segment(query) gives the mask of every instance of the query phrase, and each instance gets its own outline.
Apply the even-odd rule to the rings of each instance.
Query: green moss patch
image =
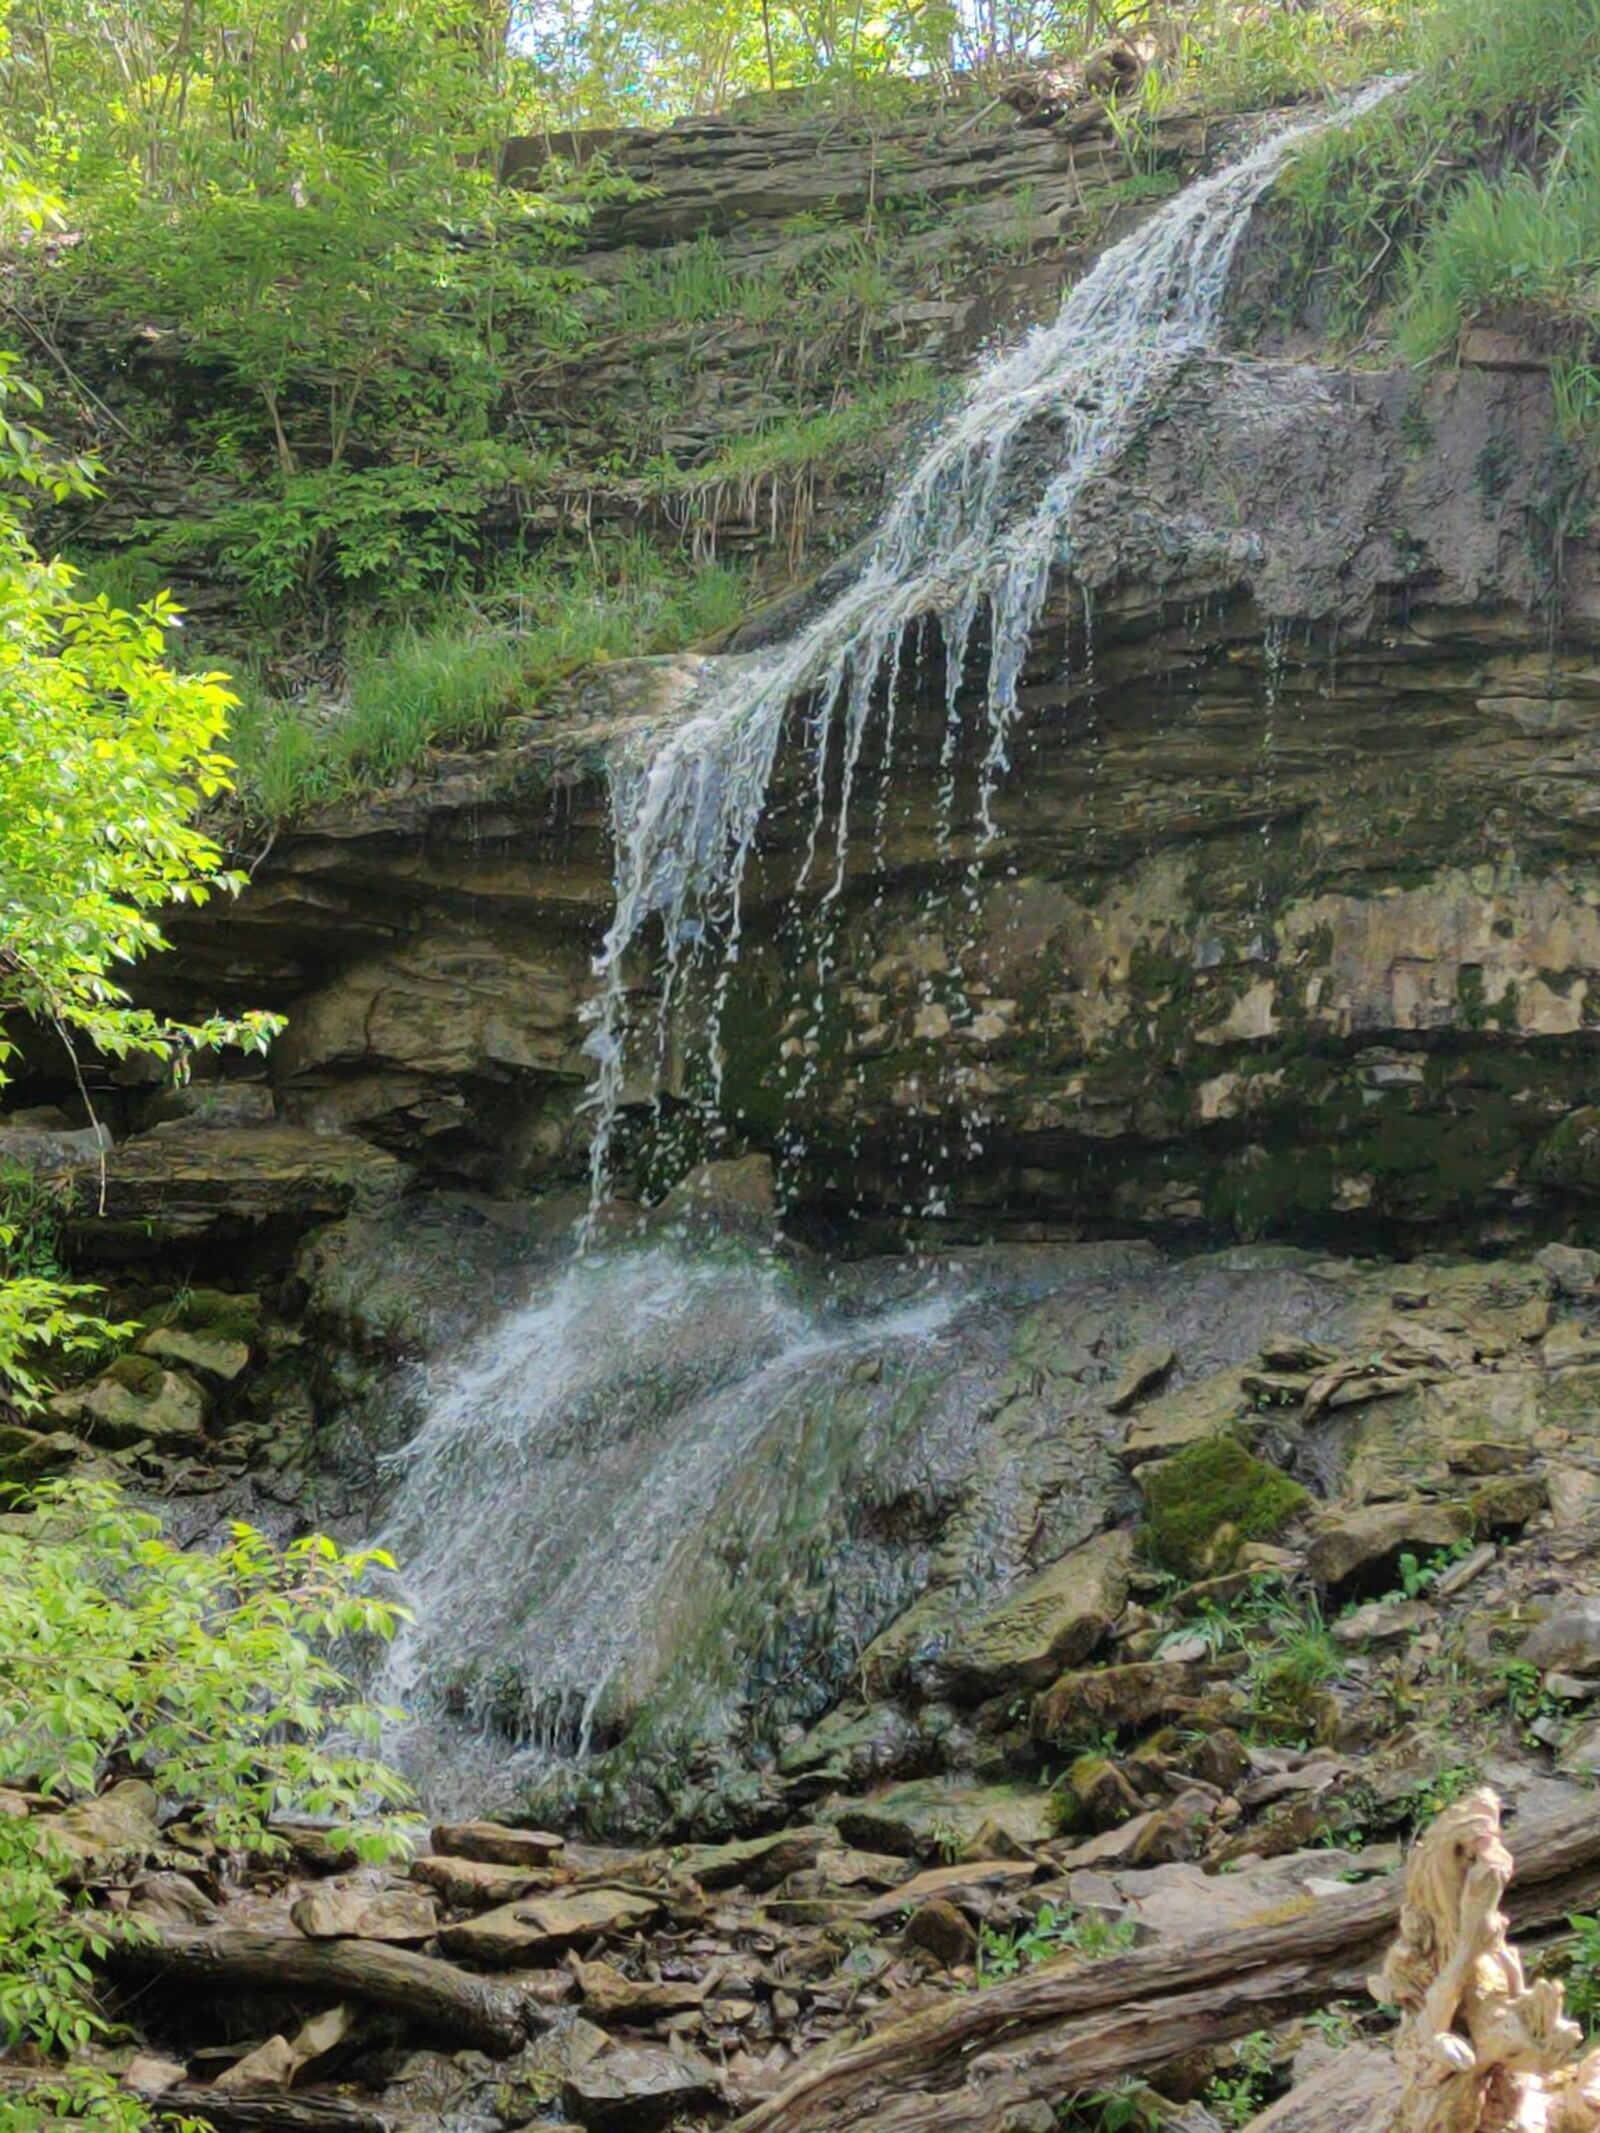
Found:
[[[149,1314],[148,1323],[154,1326],[170,1326],[224,1340],[253,1344],[260,1332],[261,1306],[258,1296],[196,1287]]]
[[[1140,1478],[1146,1496],[1149,1552],[1166,1569],[1183,1576],[1202,1576],[1230,1568],[1245,1541],[1272,1541],[1311,1502],[1308,1492],[1278,1469],[1253,1457],[1236,1437],[1225,1435],[1202,1441],[1143,1471]]]
[[[142,1397],[152,1397],[159,1391],[164,1375],[162,1365],[151,1358],[135,1354],[119,1357],[103,1375],[126,1390]]]

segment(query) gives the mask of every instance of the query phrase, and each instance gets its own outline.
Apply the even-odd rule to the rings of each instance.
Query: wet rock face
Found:
[[[1600,881],[1590,829],[1600,810],[1600,604],[1592,550],[1569,542],[1557,616],[1541,529],[1544,487],[1559,478],[1541,377],[1466,372],[1423,388],[1408,377],[1208,366],[1186,378],[1124,466],[1089,496],[1078,565],[1089,592],[1064,588],[1030,659],[1011,772],[994,791],[995,842],[975,854],[976,789],[987,736],[976,664],[952,768],[943,763],[946,680],[935,646],[908,647],[891,772],[874,726],[855,765],[843,892],[822,935],[790,892],[817,819],[813,782],[779,778],[747,888],[743,950],[722,1005],[723,1121],[749,1145],[782,1149],[789,1204],[869,1223],[935,1211],[947,1225],[1496,1241],[1586,1226],[1596,1205],[1587,1059],[1600,1023]],[[687,714],[703,662],[622,663],[584,685],[567,712],[395,799],[280,842],[238,910],[184,930],[169,989],[187,1006],[229,977],[292,1016],[272,1066],[279,1120],[375,1141],[433,1177],[511,1190],[578,1182],[584,1167],[582,1008],[611,891],[602,759]],[[694,1095],[715,963],[705,985],[681,985],[662,1059],[667,1100]],[[658,973],[638,968],[635,1028],[657,1016]],[[698,1130],[678,1132],[660,1182],[705,1147]],[[838,836],[836,785],[822,793],[823,848]],[[813,1012],[818,953],[826,956],[823,1015]]]
[[[577,1810],[593,1828],[752,1838],[828,1796],[889,1784],[935,1856],[934,1829],[1009,1827],[1007,1785],[1105,1730],[1218,1718],[1206,1666],[1147,1646],[1097,1669],[1115,1634],[1126,1638],[1154,1574],[1149,1535],[1130,1532],[1157,1468],[1134,1448],[1142,1400],[1167,1400],[1220,1375],[1253,1380],[1252,1361],[1296,1355],[1380,1354],[1390,1286],[1344,1265],[1164,1264],[1144,1246],[978,1254],[938,1271],[885,1264],[768,1273],[694,1256],[650,1248],[548,1282],[439,1374],[385,1523],[418,1618],[395,1653],[414,1722],[392,1745],[440,1804],[509,1803],[555,1826]],[[1317,1460],[1304,1456],[1290,1409],[1258,1415],[1254,1395],[1210,1422],[1212,1443],[1257,1479],[1250,1501],[1221,1500],[1208,1539],[1242,1586],[1277,1554],[1259,1539],[1316,1505],[1272,1460],[1330,1472],[1347,1456],[1345,1410],[1323,1424]],[[1172,1390],[1127,1398],[1132,1364],[1160,1349]],[[865,1819],[844,1833],[864,1853],[885,1849],[882,1827]],[[1391,1407],[1412,1383],[1396,1368],[1375,1385]],[[620,1312],[634,1331],[625,1345],[609,1339]]]

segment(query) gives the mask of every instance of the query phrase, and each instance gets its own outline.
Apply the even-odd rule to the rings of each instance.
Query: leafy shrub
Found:
[[[399,1610],[365,1589],[371,1570],[393,1567],[381,1553],[346,1554],[320,1536],[280,1550],[242,1524],[214,1554],[178,1550],[110,1484],[79,1481],[43,1486],[0,1534],[0,1780],[65,1802],[92,1797],[111,1772],[145,1779],[164,1803],[181,1803],[223,1846],[269,1855],[284,1848],[269,1824],[287,1811],[348,1818],[354,1847],[366,1858],[388,1857],[408,1838],[389,1812],[410,1798],[406,1786],[369,1756],[380,1716],[357,1698],[330,1654],[393,1633]],[[139,1930],[76,1905],[61,1886],[70,1862],[46,1815],[0,1819],[0,2035],[57,2054],[83,2048],[104,2026],[95,2002],[91,1964],[113,1931]],[[78,2085],[108,2128],[139,2124],[138,2106],[84,2074]],[[46,2091],[11,2105],[16,2129],[37,2126],[51,2105]]]

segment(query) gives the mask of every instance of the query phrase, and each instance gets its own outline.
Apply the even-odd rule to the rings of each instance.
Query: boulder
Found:
[[[801,1828],[716,1846],[689,1846],[677,1856],[677,1868],[711,1891],[740,1885],[758,1892],[773,1888],[793,1874],[814,1866],[830,1834],[822,1828]]]
[[[211,2086],[220,2093],[266,2089],[288,2090],[298,2069],[298,2061],[288,2037],[276,2035],[249,2051],[218,2075]]]
[[[1433,1609],[1419,1601],[1383,1599],[1356,1608],[1333,1623],[1331,1632],[1336,1642],[1348,1648],[1403,1642],[1433,1626],[1436,1620]]]
[[[1038,1877],[1038,1864],[1032,1857],[1024,1859],[994,1859],[926,1869],[864,1905],[854,1915],[867,1924],[898,1919],[934,1898],[950,1901],[982,1901],[994,1893],[1022,1888]]]
[[[129,1910],[158,1926],[177,1928],[203,1928],[219,1923],[221,1915],[217,1906],[187,1875],[173,1871],[156,1871],[141,1876],[131,1892]]]
[[[807,1780],[802,1795],[810,1798],[824,1789],[856,1789],[913,1771],[926,1762],[927,1743],[915,1720],[897,1705],[882,1703],[862,1705],[848,1701],[825,1715],[806,1735],[783,1750],[778,1761],[781,1774],[791,1780]]]
[[[1560,1669],[1581,1675],[1600,1673],[1600,1596],[1585,1596],[1560,1606],[1529,1631],[1520,1644],[1519,1658],[1543,1670]]]
[[[31,1110],[0,1115],[0,1166],[23,1170],[40,1177],[58,1176],[90,1162],[97,1163],[113,1146],[110,1131],[102,1125],[73,1129],[64,1114],[43,1106]]]
[[[1176,1363],[1176,1352],[1169,1346],[1153,1346],[1136,1350],[1123,1366],[1115,1386],[1105,1403],[1108,1413],[1118,1415],[1128,1412],[1167,1378]]]
[[[1306,1563],[1313,1580],[1326,1587],[1339,1588],[1357,1580],[1391,1572],[1401,1553],[1446,1549],[1471,1532],[1471,1513],[1463,1503],[1440,1500],[1414,1499],[1400,1502],[1337,1510],[1323,1515],[1314,1524]]]
[[[1168,1457],[1196,1442],[1214,1438],[1253,1412],[1254,1401],[1244,1385],[1244,1371],[1235,1369],[1218,1372],[1195,1383],[1164,1394],[1143,1407],[1129,1427],[1121,1453],[1126,1464],[1134,1467],[1148,1460]]]
[[[76,1802],[51,1819],[50,1829],[51,1845],[71,1859],[71,1878],[81,1886],[111,1869],[140,1864],[157,1847],[159,1836],[157,1796],[153,1787],[143,1780],[125,1779],[94,1798]]]
[[[1549,1505],[1549,1489],[1543,1474],[1504,1474],[1489,1480],[1471,1496],[1467,1506],[1473,1532],[1497,1536],[1518,1531]]]
[[[611,1937],[625,1937],[654,1922],[662,1908],[655,1900],[629,1891],[605,1887],[567,1894],[522,1898],[473,1919],[445,1927],[438,1938],[447,1953],[489,1964],[535,1963],[554,1959],[575,1943]]]
[[[138,1344],[139,1352],[156,1360],[194,1373],[217,1384],[232,1384],[249,1365],[251,1351],[247,1343],[172,1326],[158,1328],[143,1337]]]
[[[934,1897],[920,1905],[906,1922],[903,1932],[904,1946],[925,1951],[942,1969],[951,1970],[976,1961],[978,1936],[972,1925],[954,1903],[943,1897]]]
[[[89,1388],[60,1394],[49,1403],[50,1413],[98,1443],[121,1449],[149,1440],[161,1448],[197,1449],[204,1443],[207,1402],[205,1393],[192,1377],[163,1367],[149,1357],[125,1356]]]
[[[1108,1756],[1088,1753],[1075,1759],[1059,1789],[1061,1827],[1076,1830],[1104,1831],[1115,1828],[1141,1812],[1144,1804],[1123,1772]]]
[[[833,1890],[892,1889],[908,1878],[908,1860],[900,1855],[849,1849],[828,1848],[820,1855],[815,1868],[797,1886],[824,1888]]]
[[[596,2133],[652,2133],[678,2119],[713,2109],[723,2099],[720,2078],[714,2066],[696,2055],[675,2053],[653,2045],[614,2045],[572,2070],[562,2082],[561,2101],[567,2116]]]
[[[0,1485],[22,1489],[47,1476],[65,1471],[81,1455],[83,1447],[75,1437],[63,1431],[40,1432],[17,1424],[0,1422]]]
[[[414,1946],[432,1939],[439,1926],[434,1899],[423,1889],[404,1886],[378,1887],[330,1884],[310,1891],[294,1903],[290,1912],[294,1924],[305,1936],[315,1939],[353,1938]]]
[[[1013,1785],[964,1786],[942,1778],[899,1784],[862,1800],[841,1802],[836,1815],[838,1829],[848,1843],[871,1851],[964,1860],[982,1859],[999,1853],[1024,1854],[1053,1835],[1056,1813],[1049,1792]]]
[[[705,1980],[640,1980],[629,1977],[612,1965],[601,1961],[587,1962],[572,1954],[567,1957],[588,2014],[600,2023],[618,2021],[632,2025],[644,2025],[664,2017],[700,2007],[707,1997],[708,1986]]]
[[[413,1860],[409,1870],[412,1878],[435,1890],[449,1904],[459,1909],[479,1911],[504,1904],[531,1892],[548,1889],[568,1877],[553,1869],[524,1868],[456,1858],[445,1855],[425,1855]]]
[[[1034,1701],[1031,1722],[1035,1739],[1054,1746],[1071,1746],[1108,1728],[1121,1731],[1194,1715],[1207,1686],[1206,1667],[1157,1660],[1080,1670],[1064,1676]]]
[[[358,2035],[359,2017],[353,2007],[340,2002],[307,2019],[291,2036],[277,2035],[246,2054],[218,2076],[212,2087],[221,2092],[244,2092],[265,2088],[289,2089],[303,2079],[312,2078],[327,2070],[332,2059],[342,2054]]]
[[[1593,1250],[1556,1243],[1544,1247],[1534,1255],[1534,1263],[1548,1275],[1558,1294],[1570,1297],[1583,1297],[1592,1293],[1600,1282],[1600,1253]]]
[[[750,1231],[765,1235],[776,1223],[777,1206],[772,1162],[766,1155],[754,1154],[736,1159],[703,1163],[689,1173],[651,1210],[650,1227],[677,1226],[725,1231]]]
[[[938,1663],[938,1677],[951,1695],[975,1702],[1022,1688],[1039,1688],[1066,1668],[1078,1666],[1094,1651],[1126,1604],[1133,1549],[1132,1534],[1114,1530],[1093,1538],[1035,1575],[958,1636]]]
[[[560,1856],[564,1848],[564,1838],[546,1831],[516,1828],[491,1821],[478,1821],[462,1824],[439,1824],[431,1830],[434,1852],[468,1860],[513,1867],[544,1867]]]
[[[165,2091],[180,2085],[187,2079],[187,2070],[183,2062],[141,2051],[130,2060],[120,2076],[120,2085],[134,2095],[150,2099],[158,2097]]]

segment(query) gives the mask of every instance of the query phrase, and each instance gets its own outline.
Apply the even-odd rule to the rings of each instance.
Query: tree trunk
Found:
[[[332,1999],[351,1998],[412,2018],[416,2026],[503,2057],[521,2048],[532,2028],[548,2024],[548,2012],[514,1991],[437,1959],[376,1942],[349,1940],[314,1941],[297,1936],[226,1929],[211,1931],[174,1930],[112,1948],[105,1959],[115,1970],[217,1988],[301,1992]]]
[[[279,2093],[255,2095],[222,2093],[188,2084],[159,2093],[149,2101],[152,2113],[172,2113],[211,2129],[211,2133],[389,2133],[389,2120],[377,2112],[336,2097],[301,2096]]]
[[[392,2133],[387,2116],[337,2096],[275,2092],[232,2093],[186,2083],[143,2098],[152,2114],[169,2113],[211,2129],[211,2133]],[[68,2084],[70,2069],[23,2070],[0,2067],[0,2104],[9,2098],[13,2111],[32,2101],[44,2110],[46,2097],[59,2096]],[[39,2118],[41,2127],[80,2127],[90,2133],[91,2121],[49,2115]]]
[[[1303,1915],[1189,1940],[1163,1942],[1093,1963],[1052,1964],[913,2016],[835,2054],[736,2122],[739,2133],[986,2133],[1007,2110],[1165,2064],[1200,2043],[1225,2041],[1344,1992],[1359,1990],[1397,1924],[1402,1890],[1398,1876],[1321,1901]],[[1600,1874],[1600,1817],[1588,1805],[1518,1829],[1518,1885],[1507,1906],[1519,1927],[1547,1925],[1591,1900]]]

